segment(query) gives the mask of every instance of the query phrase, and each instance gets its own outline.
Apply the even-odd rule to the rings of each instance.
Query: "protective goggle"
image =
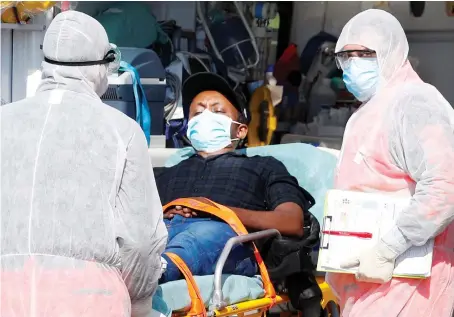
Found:
[[[339,69],[343,70],[347,68],[350,64],[351,60],[353,57],[366,58],[375,58],[376,56],[376,52],[372,50],[345,50],[347,51],[342,51],[335,54],[336,65]]]
[[[103,58],[104,59],[93,61],[70,62],[56,61],[52,60],[44,56],[44,61],[51,64],[62,66],[68,66],[72,67],[81,66],[86,66],[101,65],[108,64],[108,73],[111,74],[118,71],[120,66],[121,56],[121,52],[115,44],[110,44],[110,48]]]

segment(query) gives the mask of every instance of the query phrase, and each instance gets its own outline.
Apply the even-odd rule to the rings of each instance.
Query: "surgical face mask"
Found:
[[[352,57],[347,66],[343,72],[343,80],[348,91],[354,95],[359,101],[364,102],[370,100],[376,92],[379,81],[379,70],[377,58]]]
[[[239,139],[231,139],[231,125],[234,123],[239,125],[240,123],[234,121],[230,118],[223,114],[216,114],[206,109],[200,114],[194,117],[189,121],[188,126],[187,135],[192,145],[197,151],[211,153],[218,151],[230,145],[234,141]]]

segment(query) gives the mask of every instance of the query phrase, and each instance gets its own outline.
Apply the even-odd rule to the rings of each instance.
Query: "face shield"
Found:
[[[83,66],[106,65],[107,69],[108,75],[117,72],[120,66],[121,56],[121,52],[115,44],[109,44],[109,49],[102,59],[100,60],[93,61],[71,62],[55,61],[48,58],[44,56],[44,61],[51,64],[62,66],[71,66],[69,67]]]

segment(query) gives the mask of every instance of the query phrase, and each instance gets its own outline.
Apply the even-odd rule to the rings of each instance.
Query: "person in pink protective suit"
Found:
[[[365,192],[378,192],[409,198],[411,203],[398,217],[394,227],[380,239],[375,248],[366,251],[351,259],[345,258],[342,267],[347,268],[358,267],[357,275],[329,273],[326,279],[341,302],[342,317],[452,317],[454,303],[454,167],[454,110],[437,89],[421,80],[408,61],[409,46],[403,29],[398,21],[389,13],[379,10],[367,10],[355,16],[344,27],[336,46],[336,61],[343,71],[343,76],[347,89],[363,104],[348,121],[337,168],[335,185],[336,189]],[[434,255],[431,277],[426,279],[391,278],[396,258],[413,245],[423,245],[431,238],[435,239]]]

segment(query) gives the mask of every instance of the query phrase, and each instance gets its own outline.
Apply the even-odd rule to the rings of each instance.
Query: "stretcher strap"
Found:
[[[201,295],[197,285],[189,269],[183,260],[176,254],[167,252],[166,254],[178,268],[184,276],[187,283],[189,295],[191,300],[191,306],[187,316],[196,317],[206,317],[207,315],[206,309]]]
[[[181,198],[173,201],[163,207],[163,212],[174,206],[180,206],[209,213],[221,219],[231,226],[234,231],[239,235],[249,234],[248,232],[235,213],[230,209],[222,205],[216,203],[206,198],[200,197],[195,198]],[[276,293],[263,260],[255,244],[253,242],[254,254],[259,267],[265,291],[265,297],[272,299],[273,303],[276,297]]]

